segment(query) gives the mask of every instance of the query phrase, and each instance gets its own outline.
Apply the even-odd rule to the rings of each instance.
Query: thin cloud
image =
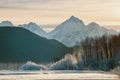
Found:
[[[110,21],[108,22],[115,21],[119,21],[120,17],[120,0],[0,0],[0,12],[1,12],[0,16],[1,20],[10,18],[11,20],[14,19],[14,21],[16,20],[20,22],[22,21],[23,22],[22,23],[26,21],[33,20],[38,22],[38,17],[42,18],[41,23],[46,24],[54,24],[58,23],[72,15],[74,15],[82,19],[86,20],[86,23],[92,21]],[[18,20],[22,20],[21,21],[20,21]]]
[[[49,5],[53,3],[58,3],[59,5],[59,2],[69,1],[67,0],[0,0],[0,8],[32,8],[32,4],[34,6],[36,3],[37,5],[35,6],[40,6],[45,4],[45,5],[49,4]],[[6,3],[7,3],[7,4],[6,5]]]

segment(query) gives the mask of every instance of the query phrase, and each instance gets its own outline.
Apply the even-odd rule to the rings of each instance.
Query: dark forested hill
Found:
[[[54,60],[52,59],[56,59],[59,58],[72,51],[71,49],[66,47],[62,44],[55,40],[49,40],[42,37],[38,36],[27,30],[22,28],[14,27],[0,27],[0,62],[22,62],[27,61],[31,60],[29,61],[44,62],[50,62]]]

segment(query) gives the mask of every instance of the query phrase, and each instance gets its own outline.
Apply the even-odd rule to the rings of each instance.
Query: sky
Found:
[[[120,25],[120,0],[0,0],[0,21],[7,20],[12,21],[15,25],[22,24],[30,22],[35,22],[41,25],[54,25],[59,24],[66,20],[67,19],[71,16],[73,15],[83,20],[85,24],[87,24],[91,22],[96,22],[101,25]]]

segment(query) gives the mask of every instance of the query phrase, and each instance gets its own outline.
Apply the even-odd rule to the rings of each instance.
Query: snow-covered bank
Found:
[[[20,68],[22,70],[45,70],[47,68],[43,65],[39,65],[33,62],[29,61],[27,63],[22,65]]]
[[[29,71],[25,72],[27,71],[13,71],[7,72],[9,71],[4,71],[0,72],[0,80],[4,80],[2,79],[7,80],[29,80],[44,79],[53,79],[51,80],[56,79],[108,79],[119,80],[119,76],[115,74],[111,74],[99,71],[76,71],[72,70],[74,71],[70,70],[62,70],[58,71],[31,71],[33,72]]]

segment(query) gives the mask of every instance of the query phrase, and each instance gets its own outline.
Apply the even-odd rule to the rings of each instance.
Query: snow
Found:
[[[98,23],[93,22],[87,25],[84,24],[83,21],[73,16],[71,17],[67,20],[61,24],[59,25],[51,32],[50,33],[52,39],[55,39],[59,41],[68,47],[72,47],[76,45],[80,45],[80,42],[87,38],[88,37],[94,37],[98,36],[97,37],[101,36],[105,34],[111,35],[114,34],[119,34],[115,31],[106,29],[97,24]]]
[[[47,68],[45,66],[36,64],[36,63],[29,61],[27,63],[22,65],[20,68],[22,70],[45,70]]]
[[[17,27],[21,27],[26,29],[42,37],[44,37],[48,38],[47,33],[38,25],[35,23],[31,22],[27,24],[20,25]]]
[[[70,79],[68,80],[75,79],[73,80],[78,79],[80,80],[81,79],[88,79],[86,80],[91,79],[103,79],[112,80],[110,79],[115,80],[119,80],[119,76],[115,74],[108,73],[99,71],[77,71],[71,70],[73,71],[67,70],[62,70],[58,71],[3,71],[1,72],[0,70],[0,80],[36,80],[43,79],[41,80],[46,79],[52,79],[50,80],[57,79]]]
[[[70,19],[66,20],[66,21],[59,25],[52,32],[50,32],[51,35],[53,38],[56,37],[59,38],[60,37],[61,38],[62,35],[63,37],[68,35],[66,35],[68,32],[69,34],[75,31],[77,32],[78,31],[82,30],[83,26],[84,26],[84,24],[82,20],[79,20],[78,18],[75,17],[74,16],[70,17]],[[59,34],[59,35],[58,34]],[[58,36],[57,35],[58,35]],[[62,40],[62,39],[61,40]]]
[[[99,37],[105,35],[103,34],[110,35],[117,34],[119,33],[113,30],[109,30],[105,28],[94,22],[89,23],[91,24],[85,25],[83,21],[76,17],[72,16],[71,17],[56,27],[55,29],[48,33],[43,30],[40,26],[35,23],[31,22],[27,24],[24,24],[17,26],[20,27],[24,28],[42,37],[44,37],[48,39],[54,39],[62,43],[68,47],[72,47],[78,45],[80,45],[80,42],[84,40],[88,37]],[[2,21],[0,25],[11,25],[13,24],[8,21]]]
[[[66,55],[65,56],[65,57],[59,61],[55,63],[54,63],[47,68],[50,70],[76,70],[77,68],[77,64],[76,66],[77,61],[75,57],[69,54],[68,54]]]
[[[9,26],[11,27],[15,25],[11,24],[13,23],[9,21],[3,21],[0,23],[0,27]]]

